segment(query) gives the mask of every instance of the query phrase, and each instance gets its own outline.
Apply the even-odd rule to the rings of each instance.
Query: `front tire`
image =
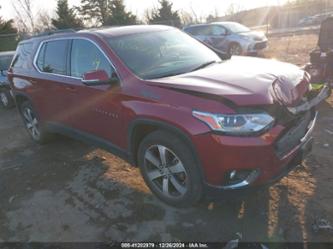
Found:
[[[39,119],[37,114],[29,101],[26,101],[21,104],[20,108],[20,112],[26,129],[31,137],[36,143],[41,144],[48,142],[51,137],[51,136],[42,126]]]
[[[198,203],[202,196],[203,188],[201,175],[197,164],[193,157],[193,153],[184,142],[172,133],[163,131],[155,131],[144,138],[139,147],[138,154],[138,161],[141,172],[146,183],[152,192],[162,201],[172,206],[179,207],[188,207]]]
[[[10,93],[10,91],[6,90],[1,90],[0,93],[0,101],[3,108],[8,109],[12,108],[14,105],[14,101]]]
[[[231,55],[241,55],[243,54],[242,47],[237,43],[234,43],[230,44],[228,52]]]

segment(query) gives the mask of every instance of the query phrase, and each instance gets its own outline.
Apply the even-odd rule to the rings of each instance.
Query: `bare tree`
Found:
[[[189,25],[195,23],[193,16],[189,13],[183,10],[179,12],[179,13],[181,20],[181,21],[184,26]]]
[[[194,23],[200,23],[199,19],[197,14],[193,8],[192,3],[190,5],[190,10],[191,8],[192,15],[194,19]]]
[[[209,15],[208,16],[206,19],[206,21],[207,23],[214,22],[218,21],[219,17],[219,13],[217,8],[215,6],[214,13]]]
[[[33,13],[32,8],[32,0],[13,0],[12,5],[16,14],[16,18],[15,18],[18,28],[19,32],[22,32],[31,33],[35,32],[35,22]]]
[[[55,29],[54,28],[54,26],[52,24],[52,18],[47,11],[40,11],[37,16],[35,27],[35,32],[42,32]]]
[[[156,16],[157,11],[158,11],[156,6],[152,7],[154,8],[146,9],[144,12],[144,22],[148,24],[150,20],[152,20],[154,16],[155,14]]]
[[[242,9],[240,5],[239,4],[231,3],[226,10],[224,14],[227,16],[232,16],[241,11]]]

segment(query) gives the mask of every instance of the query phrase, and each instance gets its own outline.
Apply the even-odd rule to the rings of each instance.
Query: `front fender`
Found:
[[[134,148],[135,143],[134,141],[135,135],[135,131],[136,127],[144,125],[156,127],[156,129],[160,129],[165,130],[171,132],[175,134],[185,142],[189,147],[192,153],[193,157],[197,163],[201,176],[205,179],[205,175],[203,169],[201,165],[201,161],[198,154],[193,142],[192,143],[191,135],[184,129],[168,122],[159,120],[152,118],[141,118],[137,118],[132,121],[129,125],[128,130],[128,150],[130,157],[130,161],[136,165],[136,160],[134,152],[138,148]]]

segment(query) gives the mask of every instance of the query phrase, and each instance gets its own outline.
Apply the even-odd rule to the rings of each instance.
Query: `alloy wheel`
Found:
[[[149,180],[158,191],[165,196],[169,198],[179,198],[185,195],[188,189],[187,183],[188,179],[186,170],[178,156],[170,149],[164,146],[160,145],[152,145],[146,150],[144,158],[144,166]]]
[[[242,53],[242,49],[238,44],[235,44],[231,45],[229,53],[232,55],[241,55]]]
[[[24,109],[23,114],[24,119],[26,127],[29,132],[33,138],[33,139],[38,140],[40,139],[40,134],[38,121],[33,112],[29,107],[28,107]]]

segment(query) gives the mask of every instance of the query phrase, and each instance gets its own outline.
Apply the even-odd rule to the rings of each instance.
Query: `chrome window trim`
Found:
[[[116,69],[116,68],[112,62],[106,54],[100,47],[96,42],[89,38],[83,37],[62,37],[60,38],[56,38],[52,39],[52,38],[45,40],[42,41],[39,45],[34,57],[33,64],[34,67],[39,73],[44,74],[58,76],[79,80],[82,80],[83,78],[71,76],[69,75],[65,75],[53,73],[50,73],[41,71],[37,65],[37,60],[40,53],[40,51],[43,45],[48,42],[60,40],[86,40],[92,43],[104,56],[110,64],[111,67],[118,76],[119,78],[119,75]]]

